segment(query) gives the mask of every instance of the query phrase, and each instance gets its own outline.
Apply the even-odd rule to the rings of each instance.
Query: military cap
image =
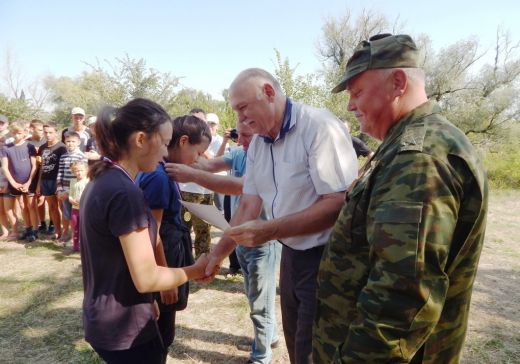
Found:
[[[420,52],[413,40],[409,35],[394,35],[386,33],[373,36],[367,41],[363,40],[356,48],[353,54],[347,63],[345,72],[340,82],[332,91],[332,93],[337,93],[345,90],[347,82],[355,76],[369,69],[400,68],[420,68]]]

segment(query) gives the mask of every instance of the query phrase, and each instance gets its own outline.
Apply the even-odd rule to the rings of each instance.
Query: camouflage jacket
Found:
[[[439,114],[439,108],[434,102],[427,102],[406,115],[393,126],[362,174],[347,193],[347,202],[341,211],[324,252],[318,276],[318,302],[313,334],[313,354],[315,363],[458,363],[465,335],[472,288],[483,243],[487,208],[487,179],[476,152],[464,134]]]

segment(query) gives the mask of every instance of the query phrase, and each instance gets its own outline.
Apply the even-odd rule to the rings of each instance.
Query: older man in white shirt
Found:
[[[250,145],[247,157],[247,168],[241,201],[230,223],[232,228],[227,230],[212,252],[206,272],[208,276],[214,275],[221,262],[236,245],[254,246],[276,239],[284,245],[281,258],[280,283],[282,317],[285,339],[291,363],[312,363],[312,326],[316,303],[316,277],[323,248],[344,201],[344,192],[357,176],[357,162],[350,136],[341,121],[328,111],[293,102],[285,96],[277,80],[266,71],[254,68],[240,72],[229,88],[229,102],[238,115],[239,122],[249,125],[257,135]],[[270,220],[257,220],[263,205]]]

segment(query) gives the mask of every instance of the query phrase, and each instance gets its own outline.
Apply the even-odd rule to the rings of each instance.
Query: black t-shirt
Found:
[[[116,168],[111,168],[89,183],[82,194],[80,205],[80,224],[81,256],[84,288],[83,319],[85,338],[92,346],[106,350],[125,350],[152,340],[158,333],[154,317],[152,293],[143,294],[138,292],[133,283],[123,252],[119,237],[142,228],[149,228],[149,236],[154,247],[157,234],[157,226],[142,192],[125,173]]]
[[[66,146],[61,142],[59,142],[50,147],[49,147],[47,141],[39,148],[38,155],[41,156],[42,161],[41,168],[41,180],[56,180],[58,172],[59,167],[59,163],[61,156],[67,152]]]

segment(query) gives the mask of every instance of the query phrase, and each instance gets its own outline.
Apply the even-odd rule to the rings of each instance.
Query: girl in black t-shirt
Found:
[[[99,149],[104,159],[94,164],[89,171],[90,182],[85,189],[80,202],[80,214],[83,218],[80,223],[81,255],[84,287],[83,318],[86,340],[107,363],[165,363],[167,352],[164,348],[157,329],[157,306],[153,299],[152,292],[164,291],[177,287],[191,279],[203,278],[208,260],[206,256],[200,257],[194,265],[181,268],[167,268],[163,248],[156,247],[157,231],[156,223],[148,208],[141,190],[135,185],[134,180],[139,171],[148,172],[153,171],[158,163],[166,154],[166,148],[172,136],[172,126],[169,116],[157,103],[144,99],[134,99],[120,109],[104,108],[96,122],[96,133]]]

